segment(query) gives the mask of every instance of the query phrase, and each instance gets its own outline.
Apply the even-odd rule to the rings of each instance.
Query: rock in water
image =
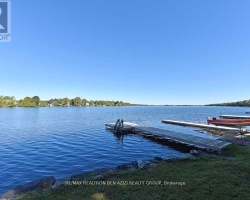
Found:
[[[162,158],[157,156],[157,157],[154,158],[154,160],[161,162],[165,159]]]
[[[141,169],[145,167],[146,163],[140,160],[137,161],[138,169]]]
[[[198,151],[194,150],[192,150],[191,149],[190,154],[194,156],[199,156],[200,155]]]
[[[138,169],[138,165],[137,162],[132,162],[130,163],[126,163],[118,166],[117,169],[120,170],[125,170],[125,171],[133,169]]]

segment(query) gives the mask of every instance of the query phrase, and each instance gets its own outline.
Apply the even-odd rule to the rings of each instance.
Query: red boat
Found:
[[[250,125],[250,119],[221,119],[211,118],[207,118],[207,122],[208,124],[221,125],[227,125],[238,126],[236,125],[241,126],[245,126]]]

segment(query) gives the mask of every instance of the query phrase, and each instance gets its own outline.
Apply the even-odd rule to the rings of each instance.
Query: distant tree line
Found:
[[[223,103],[213,104],[205,105],[208,106],[225,106],[240,107],[250,107],[250,99],[248,100],[233,102]]]
[[[15,97],[11,96],[0,96],[0,107],[14,107],[16,106],[16,102],[15,104],[16,100]]]
[[[38,107],[65,106],[128,106],[139,105],[137,104],[133,104],[127,103],[120,101],[113,101],[95,100],[91,100],[89,101],[85,99],[81,99],[80,97],[77,97],[73,99],[66,98],[58,99],[51,99],[47,101],[44,101],[40,100],[39,96],[29,97],[24,97],[26,98],[20,100],[16,100],[15,97],[11,96],[0,96],[0,107]]]

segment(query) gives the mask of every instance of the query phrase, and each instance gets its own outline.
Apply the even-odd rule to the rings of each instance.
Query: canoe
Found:
[[[221,125],[227,125],[238,126],[236,125],[241,126],[245,126],[250,125],[250,119],[221,119],[211,118],[207,118],[207,122],[208,124]]]

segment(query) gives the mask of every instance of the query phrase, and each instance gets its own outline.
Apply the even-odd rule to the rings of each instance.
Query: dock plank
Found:
[[[237,132],[237,133],[241,131],[242,129],[243,131],[243,129],[231,127],[221,126],[210,125],[199,123],[195,123],[182,121],[168,120],[162,120],[162,123],[172,124],[186,126],[197,127],[201,128],[214,130],[225,131]]]
[[[231,144],[230,142],[227,142],[219,140],[220,138],[221,137],[208,138],[199,136],[176,132],[158,128],[153,127],[143,126],[137,124],[126,122],[124,122],[124,127],[121,129],[124,130],[136,132],[141,132],[140,134],[141,136],[143,132],[145,136],[147,134],[152,134],[152,136],[157,137],[163,137],[169,139],[167,140],[172,140],[179,143],[182,143],[208,149],[219,151],[223,148]],[[115,125],[115,123],[107,123],[109,124],[105,124],[107,128],[108,127],[112,129]]]

